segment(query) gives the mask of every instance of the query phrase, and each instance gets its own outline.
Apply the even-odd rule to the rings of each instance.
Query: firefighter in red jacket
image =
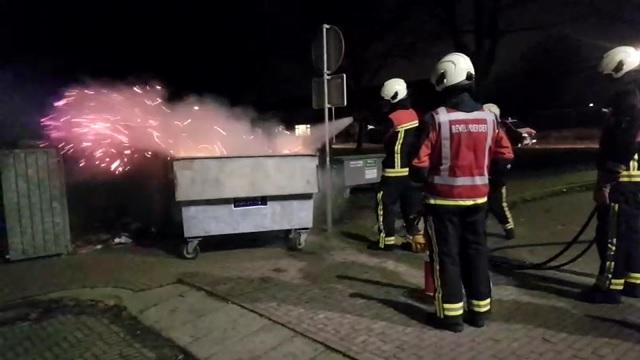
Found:
[[[387,124],[388,131],[385,136],[384,143],[385,157],[382,162],[383,172],[377,197],[378,241],[373,247],[375,249],[392,250],[396,244],[395,227],[396,213],[395,209],[399,204],[401,210],[407,234],[414,249],[425,242],[418,226],[418,214],[420,210],[422,197],[419,185],[412,182],[409,176],[409,166],[417,151],[419,118],[417,114],[411,107],[409,102],[407,86],[404,80],[398,78],[394,78],[385,82],[380,92],[388,111]]]
[[[594,198],[598,212],[598,224],[596,230],[596,242],[601,262],[595,284],[581,294],[583,300],[593,303],[621,304],[621,295],[640,299],[640,168],[639,164],[640,144],[640,85],[636,69],[640,64],[640,52],[631,46],[622,46],[613,49],[605,54],[600,64],[600,71],[615,89],[610,104],[609,119],[601,134],[598,164],[598,175]]]
[[[470,326],[483,327],[491,308],[491,286],[485,230],[490,166],[507,166],[513,158],[512,149],[504,133],[500,131],[495,115],[483,109],[471,96],[475,74],[473,64],[465,54],[451,52],[438,62],[430,79],[437,90],[443,93],[445,100],[444,105],[426,116],[425,120],[427,129],[420,150],[411,167],[412,178],[425,184],[426,208],[425,213],[429,215],[425,220],[430,238],[429,251],[434,269],[435,287],[434,299],[440,327],[453,332],[463,331],[464,297],[466,293],[468,315],[465,319]]]

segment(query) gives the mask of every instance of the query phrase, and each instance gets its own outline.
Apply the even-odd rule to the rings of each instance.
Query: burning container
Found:
[[[175,198],[180,208],[185,242],[181,245],[180,253],[184,258],[195,259],[199,253],[198,243],[203,237],[216,235],[286,230],[288,246],[292,250],[304,248],[306,238],[313,222],[313,197],[318,190],[317,157],[312,155],[280,155],[276,156],[198,158],[186,158],[174,160],[173,165],[175,184]]]

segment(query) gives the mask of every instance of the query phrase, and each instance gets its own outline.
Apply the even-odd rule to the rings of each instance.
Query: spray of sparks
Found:
[[[40,120],[49,140],[41,146],[56,146],[61,153],[77,162],[77,166],[104,169],[117,174],[127,171],[138,161],[156,155],[171,158],[312,153],[322,144],[318,141],[306,141],[289,133],[281,126],[274,126],[270,134],[251,127],[251,119],[256,115],[245,109],[231,108],[209,99],[192,98],[176,103],[167,103],[164,89],[161,85],[113,86],[94,85],[66,90],[63,98],[55,102],[51,114]],[[341,125],[332,132],[338,132],[349,124]]]

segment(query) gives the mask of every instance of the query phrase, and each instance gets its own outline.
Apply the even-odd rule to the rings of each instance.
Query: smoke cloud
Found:
[[[117,173],[126,171],[138,161],[155,154],[172,158],[234,156],[253,156],[295,154],[314,154],[324,143],[324,124],[312,126],[309,136],[296,136],[275,120],[265,121],[253,110],[240,107],[231,107],[222,101],[207,97],[192,96],[177,102],[167,102],[166,90],[158,84],[129,86],[118,84],[93,84],[71,87],[64,92],[64,97],[54,103],[51,113],[40,121],[49,139],[47,145],[57,146],[63,154],[74,159],[82,167],[105,169]],[[330,125],[330,136],[337,134],[351,123],[351,118],[339,120]]]

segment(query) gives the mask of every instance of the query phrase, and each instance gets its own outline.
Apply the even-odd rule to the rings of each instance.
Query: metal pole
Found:
[[[330,26],[325,24],[323,26],[323,74],[324,98],[324,110],[325,132],[325,140],[326,150],[325,155],[326,167],[325,171],[326,175],[325,183],[326,187],[326,205],[327,227],[327,232],[332,233],[332,182],[330,156],[331,146],[329,136],[328,92],[328,81],[329,77],[328,72],[327,35],[327,30]]]
[[[335,127],[335,108],[333,105],[331,108],[331,122],[334,127]],[[335,145],[336,139],[336,134],[334,131],[332,141]]]

